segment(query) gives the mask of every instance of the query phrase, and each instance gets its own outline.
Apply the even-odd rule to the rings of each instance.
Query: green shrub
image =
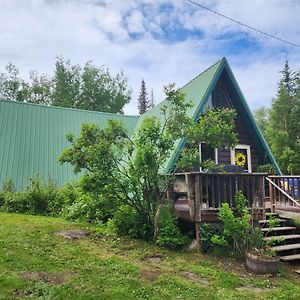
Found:
[[[25,191],[21,192],[6,192],[5,201],[3,206],[7,211],[12,212],[26,213],[30,214],[53,215],[59,215],[64,205],[64,198],[58,187],[50,180],[46,183],[43,182],[39,175],[35,178],[31,179],[29,184]]]
[[[213,252],[216,254],[221,252],[223,253],[224,248],[216,249],[216,244],[212,242],[212,237],[218,235],[222,232],[224,227],[222,223],[218,222],[214,222],[206,223],[208,222],[204,222],[200,223],[200,229],[201,249],[202,253]]]
[[[85,221],[91,223],[99,223],[106,222],[108,219],[113,217],[113,212],[116,208],[111,206],[108,200],[101,196],[96,197],[90,193],[84,193],[78,190],[77,198],[73,203],[65,207],[63,215],[68,219]]]
[[[147,223],[142,221],[139,214],[131,207],[127,205],[122,205],[115,211],[113,219],[110,221],[110,225],[115,231],[117,235],[124,236],[128,236],[134,238],[151,239],[153,236],[152,226],[151,228]]]
[[[264,165],[259,165],[257,168],[257,172],[263,173],[267,173],[269,175],[276,175],[276,171],[273,165],[271,164],[262,164]]]
[[[63,210],[63,214],[66,218],[74,220],[80,220],[85,221],[91,223],[101,223],[106,222],[114,216],[114,213],[119,205],[117,201],[114,197],[107,198],[100,194],[96,193],[95,189],[87,185],[88,181],[86,180],[86,176],[83,176],[80,181],[74,184],[68,184],[62,189],[62,193],[65,199],[65,207]]]
[[[214,235],[211,240],[216,245],[225,249],[233,251],[236,255],[243,256],[249,244],[249,233],[251,229],[251,222],[250,224],[251,216],[248,210],[247,204],[247,200],[241,191],[237,191],[235,198],[235,200],[237,211],[237,216],[234,215],[234,213],[228,204],[229,203],[223,203],[218,215],[220,220],[224,223],[224,228],[220,235]]]
[[[187,244],[188,240],[188,238],[182,235],[182,234],[177,224],[177,220],[175,216],[173,215],[168,207],[164,207],[161,209],[160,216],[158,226],[158,234],[156,242],[159,246],[165,247],[173,249],[177,249],[182,247]]]
[[[6,201],[6,200],[10,195],[12,193],[15,191],[14,185],[12,180],[8,180],[3,183],[2,190],[0,190],[0,208],[3,207]]]
[[[26,193],[22,192],[15,192],[17,193],[13,193],[7,194],[5,201],[4,207],[6,211],[10,212],[25,213],[29,213],[31,212],[31,208],[28,200],[26,196]]]

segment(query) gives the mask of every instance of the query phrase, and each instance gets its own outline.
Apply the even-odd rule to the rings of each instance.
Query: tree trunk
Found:
[[[162,205],[163,204],[159,204],[159,205],[155,214],[154,221],[154,231],[153,240],[156,242],[158,234],[158,226],[160,214],[161,209]]]

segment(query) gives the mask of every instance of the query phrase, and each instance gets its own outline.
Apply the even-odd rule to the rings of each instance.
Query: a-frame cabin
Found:
[[[242,190],[248,199],[249,209],[255,212],[256,219],[263,219],[267,210],[282,214],[288,214],[293,218],[300,218],[299,176],[282,176],[279,168],[257,125],[227,61],[223,58],[186,84],[180,89],[185,93],[187,100],[191,101],[193,105],[186,113],[197,122],[207,107],[228,107],[233,108],[237,111],[236,126],[238,137],[238,145],[233,149],[211,149],[202,143],[199,148],[202,159],[213,158],[217,164],[236,165],[238,155],[242,156],[244,161],[239,173],[228,172],[224,174],[200,171],[177,174],[173,185],[169,191],[170,198],[175,202],[175,208],[179,217],[195,222],[210,221],[216,221],[219,208],[225,201],[234,207],[234,196],[237,190]],[[51,178],[58,186],[79,178],[73,173],[70,165],[60,165],[57,158],[68,145],[66,138],[67,133],[71,132],[78,136],[82,123],[94,123],[104,128],[110,119],[123,121],[130,137],[137,130],[145,117],[154,115],[160,118],[160,108],[167,102],[163,101],[141,116],[131,116],[46,106],[0,99],[0,185],[10,178],[18,190],[25,189],[29,179],[34,177],[38,174],[45,179]],[[162,171],[169,172],[173,167],[186,143],[186,139],[176,141],[176,146],[166,165],[162,167]],[[273,165],[278,176],[269,176],[257,172],[258,166],[267,163]],[[300,244],[296,244],[299,248],[295,248],[300,258]],[[287,230],[294,230],[293,226]]]

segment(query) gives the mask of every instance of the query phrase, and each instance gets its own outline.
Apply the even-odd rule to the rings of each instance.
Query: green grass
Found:
[[[247,272],[240,261],[187,252],[168,251],[149,243],[103,236],[92,235],[84,239],[72,241],[56,235],[55,232],[62,229],[85,228],[58,218],[0,213],[0,299],[130,299],[273,299],[300,299],[300,280],[287,268],[282,270],[279,277],[257,276]],[[37,279],[24,279],[23,272],[50,272],[60,274],[66,279],[63,284],[58,285],[47,283]],[[153,281],[141,278],[140,271],[155,271],[159,275],[157,279]],[[151,262],[144,259],[155,254],[163,255],[165,259],[159,263]],[[193,279],[185,277],[186,272],[192,273]],[[240,287],[248,287],[245,290],[236,289]],[[263,290],[253,289],[259,287]]]

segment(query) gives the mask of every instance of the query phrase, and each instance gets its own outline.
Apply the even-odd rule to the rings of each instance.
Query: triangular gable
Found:
[[[247,120],[250,127],[252,133],[258,145],[268,157],[270,161],[273,165],[277,174],[281,175],[282,173],[268,145],[259,128],[244,96],[231,69],[226,59],[224,57],[223,62],[222,73],[224,69],[226,70],[233,85],[239,97],[240,103],[245,113],[248,120]]]
[[[194,106],[187,111],[188,116],[193,118],[196,122],[204,111],[210,95],[215,87],[223,72],[226,71],[231,81],[238,96],[241,108],[243,111],[250,127],[251,132],[255,140],[257,145],[268,157],[270,161],[274,166],[278,174],[281,174],[280,169],[275,160],[261,132],[258,127],[242,92],[225,57],[203,72],[181,88],[181,89],[186,95],[187,100],[192,101],[193,105]],[[186,143],[186,139],[176,141],[175,148],[170,158],[167,162],[165,167],[163,168],[165,172],[169,172],[173,167],[179,156],[182,149]],[[140,117],[135,128],[136,131],[145,117],[149,117],[153,116],[160,117],[160,109],[166,102],[164,100],[151,110]]]

